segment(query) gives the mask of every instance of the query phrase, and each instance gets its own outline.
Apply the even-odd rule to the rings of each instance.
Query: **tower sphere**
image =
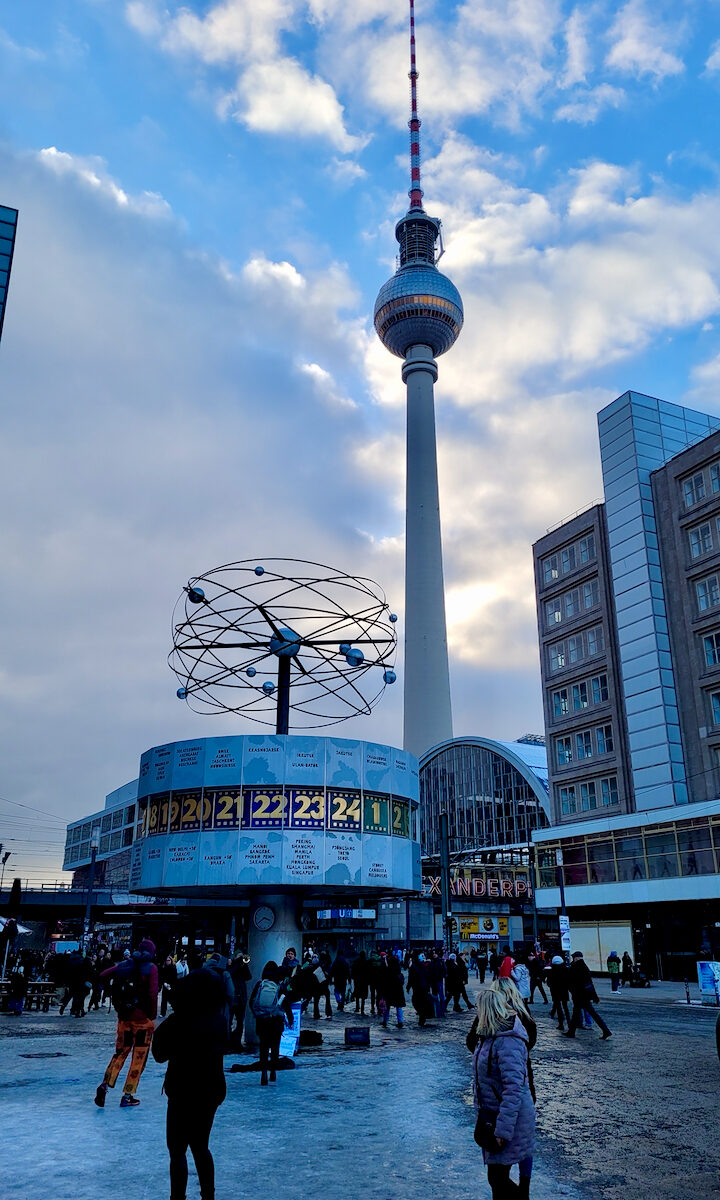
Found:
[[[457,288],[435,265],[435,245],[440,232],[440,223],[419,208],[411,210],[396,226],[396,236],[400,245],[400,265],[394,276],[383,285],[376,300],[374,318],[376,332],[386,348],[398,357],[404,358],[410,346],[420,344],[429,345],[436,357],[452,347],[462,328],[464,317],[462,301]]]

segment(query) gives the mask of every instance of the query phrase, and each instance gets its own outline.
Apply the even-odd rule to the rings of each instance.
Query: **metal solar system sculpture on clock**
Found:
[[[387,685],[395,683],[396,617],[390,610],[382,588],[367,578],[352,577],[327,566],[293,559],[252,559],[223,565],[191,579],[177,603],[173,617],[173,648],[168,660],[180,683],[176,694],[198,712],[232,712],[266,725],[275,724],[277,734],[289,734],[291,707],[294,728],[318,728],[371,712]]]

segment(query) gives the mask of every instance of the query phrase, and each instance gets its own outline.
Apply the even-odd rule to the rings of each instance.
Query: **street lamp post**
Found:
[[[3,884],[4,878],[4,873],[6,865],[11,855],[11,851],[6,851],[2,856],[1,862],[0,879],[0,891],[2,891]],[[2,851],[2,846],[0,843],[0,851]]]
[[[561,914],[559,920],[559,924],[561,947],[563,954],[568,955],[571,949],[571,942],[569,924],[567,913],[565,895],[563,860],[562,849],[558,848],[556,851],[556,879],[560,893],[560,900]]]
[[[92,831],[91,838],[91,858],[88,887],[88,894],[84,924],[83,941],[83,951],[86,951],[90,933],[95,878],[96,862],[97,854],[99,846],[99,826],[95,826]]]

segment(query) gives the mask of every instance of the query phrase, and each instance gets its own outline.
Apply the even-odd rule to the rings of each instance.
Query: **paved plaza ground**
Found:
[[[324,1035],[323,1049],[301,1053],[295,1070],[281,1073],[277,1087],[260,1088],[257,1073],[228,1074],[228,1098],[218,1113],[211,1143],[217,1168],[217,1200],[264,1195],[290,1200],[421,1200],[485,1200],[489,1195],[479,1152],[472,1141],[470,1058],[463,1043],[472,1015],[451,1015],[422,1032],[410,1009],[406,1029],[384,1031],[371,1021],[371,1049],[342,1048],[343,1017],[307,1023]],[[534,1060],[538,1102],[539,1146],[532,1193],[536,1200],[697,1200],[720,1196],[720,1142],[717,1131],[720,1067],[715,1050],[714,1011],[678,1003],[685,990],[673,984],[611,998],[605,983],[600,985],[603,1012],[615,1036],[603,1044],[594,1030],[570,1042],[560,1037],[543,1004],[535,1006],[540,1032]],[[140,1085],[141,1106],[134,1110],[119,1110],[119,1088],[101,1111],[91,1101],[112,1050],[115,1019],[106,1010],[78,1020],[52,1012],[0,1017],[0,1194],[32,1200],[159,1200],[169,1192],[164,1132],[163,1069],[151,1060]],[[191,1163],[189,1197],[199,1196]],[[225,1065],[250,1061],[246,1056],[232,1056]]]

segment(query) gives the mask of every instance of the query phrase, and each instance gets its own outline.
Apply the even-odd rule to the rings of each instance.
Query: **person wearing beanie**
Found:
[[[104,971],[99,978],[111,988],[112,1001],[118,1016],[115,1051],[108,1065],[103,1080],[96,1090],[95,1103],[100,1108],[104,1107],[108,1088],[114,1087],[121,1069],[128,1056],[132,1053],[130,1067],[126,1078],[120,1103],[123,1108],[136,1107],[140,1102],[135,1093],[147,1060],[153,1036],[159,990],[158,971],[153,961],[156,951],[154,943],[145,937],[131,957]]]
[[[548,982],[553,1005],[549,1014],[551,1018],[556,1017],[558,1022],[558,1029],[563,1033],[565,1021],[570,1028],[571,1019],[569,1008],[569,979],[568,968],[564,958],[560,955],[556,955],[552,958],[548,978]]]

